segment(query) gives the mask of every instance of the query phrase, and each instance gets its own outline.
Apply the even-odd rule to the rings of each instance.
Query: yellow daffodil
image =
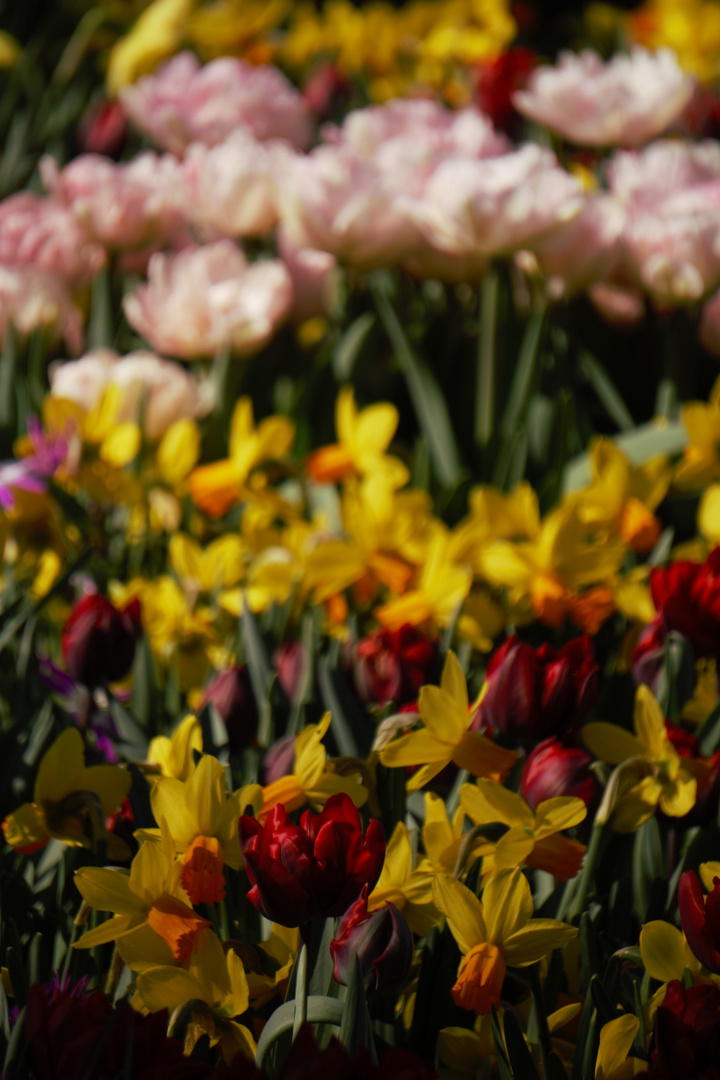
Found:
[[[368,789],[363,786],[360,771],[345,776],[327,769],[326,751],[321,741],[329,729],[331,716],[328,711],[317,725],[309,725],[297,736],[295,744],[295,761],[292,774],[277,779],[262,789],[262,806],[257,816],[263,821],[275,805],[282,804],[288,813],[307,803],[316,811],[322,808],[330,796],[342,792],[348,794],[356,806],[362,807],[368,799]]]
[[[463,828],[465,813],[462,806],[458,807],[450,822],[444,800],[432,792],[425,792],[425,819],[422,830],[422,838],[426,856],[418,865],[419,869],[430,870],[435,873],[454,874],[463,841]]]
[[[75,871],[75,882],[82,897],[94,909],[113,912],[113,918],[86,932],[74,946],[79,949],[90,948],[131,934],[142,927],[148,927],[168,945],[175,960],[185,964],[190,956],[198,932],[211,924],[197,915],[179,881],[182,867],[175,862],[175,845],[165,824],[161,822],[161,839],[159,843],[144,842],[133,859],[129,874],[121,870],[89,867]]]
[[[182,856],[181,884],[193,904],[221,902],[225,896],[224,865],[236,870],[242,869],[243,862],[237,827],[238,817],[252,804],[254,813],[259,811],[262,801],[262,790],[259,785],[250,785],[228,796],[225,769],[213,755],[204,755],[187,781],[162,777],[152,786],[151,805],[156,820],[165,820],[178,855]],[[144,829],[137,834],[141,840],[161,840],[160,829]]]
[[[704,721],[711,711],[717,705],[719,696],[717,666],[715,659],[708,658],[697,661],[695,666],[696,674],[696,682],[692,697],[684,705],[681,712],[681,718],[689,723],[698,725]]]
[[[83,739],[75,727],[65,730],[52,744],[41,760],[34,785],[33,802],[25,804],[5,819],[2,826],[6,843],[23,853],[29,854],[45,846],[52,837],[70,846],[92,847],[92,840],[108,839],[112,845],[112,837],[105,834],[105,818],[117,810],[131,788],[131,776],[125,769],[112,765],[85,766]],[[92,835],[86,829],[90,823]]]
[[[639,945],[643,964],[650,977],[664,983],[674,980],[682,981],[686,967],[696,977],[700,974],[701,965],[690,949],[682,931],[670,923],[663,920],[654,920],[644,925],[639,935]]]
[[[254,63],[271,62],[276,47],[268,34],[282,22],[292,6],[288,0],[215,0],[195,12],[190,20],[189,36],[203,58],[207,60],[229,55],[244,56]]]
[[[250,949],[253,961],[248,963],[247,976],[250,1000],[253,1008],[259,1008],[277,995],[283,993],[283,985],[289,977],[298,952],[298,928],[286,928],[273,922],[269,938],[260,943],[257,949],[245,943],[234,943],[234,948],[242,950],[240,955],[245,956]]]
[[[646,553],[652,549],[660,536],[661,524],[654,512],[667,492],[673,474],[665,458],[655,458],[639,466],[634,466],[620,448],[611,439],[597,438],[590,444],[589,455],[592,474],[592,482],[575,496],[582,520],[595,527],[609,526],[618,532],[623,542],[639,553]]]
[[[257,1048],[250,1030],[232,1019],[246,1012],[249,1004],[249,988],[242,962],[233,950],[225,951],[217,936],[209,929],[201,929],[196,936],[187,969],[169,965],[145,969],[137,977],[137,992],[143,1004],[151,1013],[167,1008],[172,1012],[188,1005],[191,1016],[186,1029],[185,1052],[190,1054],[199,1038],[206,1033],[212,1046],[219,1043],[224,1061],[229,1064],[239,1052],[253,1060]]]
[[[466,1074],[474,1080],[487,1060],[496,1058],[491,1015],[477,1015],[472,1029],[454,1027],[442,1029],[438,1034],[438,1053],[441,1060],[455,1073]],[[581,1005],[577,1003],[563,1006],[547,1016],[547,1026],[551,1034],[570,1022],[581,1011]],[[498,1008],[498,1019],[502,1025],[503,1010]],[[556,1053],[562,1044],[555,1042]]]
[[[252,470],[266,460],[282,458],[288,453],[295,434],[294,425],[284,417],[272,416],[255,425],[251,398],[244,397],[239,399],[233,413],[230,429],[229,458],[199,467],[190,475],[189,482],[190,493],[196,504],[212,517],[221,517],[233,506],[240,502],[247,492],[246,484]]]
[[[492,584],[506,589],[511,608],[516,617],[524,621],[537,617],[550,626],[561,626],[569,615],[583,629],[593,634],[614,609],[614,598],[606,583],[621,565],[625,549],[621,541],[606,531],[597,533],[581,519],[577,504],[567,501],[544,519],[539,535],[534,541],[498,541],[487,547],[481,555],[482,574]]]
[[[455,564],[451,560],[451,544],[450,533],[437,521],[431,531],[417,584],[399,597],[382,605],[375,610],[375,615],[382,626],[391,630],[398,629],[405,624],[427,627],[432,632],[451,623],[458,610],[469,594],[472,581],[472,572],[469,567]]]
[[[642,1059],[628,1056],[640,1027],[640,1020],[632,1014],[626,1014],[604,1024],[600,1031],[598,1052],[596,1061],[595,1080],[631,1080],[631,1078],[647,1071],[648,1063]]]
[[[708,402],[690,402],[682,408],[682,420],[687,432],[688,444],[685,449],[683,458],[675,470],[674,483],[683,489],[703,488],[713,481],[720,479],[720,377],[712,388]]]
[[[540,518],[537,497],[529,483],[521,482],[508,495],[486,485],[472,489],[469,498],[469,514],[452,532],[453,553],[458,562],[468,563],[478,575],[482,572],[479,554],[492,541],[503,540],[535,539],[540,532]]]
[[[586,850],[584,845],[563,835],[561,831],[577,825],[585,819],[588,810],[581,799],[572,797],[556,797],[540,803],[534,812],[521,796],[492,780],[481,779],[475,784],[464,784],[460,790],[460,806],[476,827],[497,823],[508,826],[507,832],[495,843],[482,845],[476,852],[484,857],[483,874],[490,874],[523,865],[547,871],[560,880],[567,881],[578,873]]]
[[[155,0],[142,12],[128,35],[116,43],[110,55],[107,74],[107,86],[110,94],[115,95],[125,85],[152,71],[164,60],[172,56],[179,48],[186,35],[190,16],[196,5],[196,0]]]
[[[385,858],[381,875],[368,900],[368,910],[374,910],[388,901],[402,912],[411,929],[420,936],[425,936],[439,919],[438,911],[433,901],[432,883],[434,875],[434,870],[413,868],[413,853],[409,832],[404,822],[398,822],[387,844]]]
[[[682,817],[692,809],[696,801],[697,781],[670,741],[661,709],[649,688],[641,684],[636,693],[634,715],[634,735],[619,726],[603,722],[589,723],[582,728],[582,737],[591,752],[598,758],[616,766],[622,766],[611,824],[618,832],[631,832],[653,815],[657,807],[670,817]]]
[[[507,966],[527,966],[541,959],[553,950],[560,948],[577,935],[577,929],[567,924],[553,919],[534,919],[530,886],[520,870],[504,870],[489,881],[483,891],[481,900],[454,877],[437,876],[432,886],[436,906],[446,917],[448,925],[463,955],[452,995],[456,1004],[482,1015],[490,1012],[493,1005],[498,1006]]]
[[[384,402],[374,404],[360,411],[356,407],[353,388],[345,386],[339,393],[336,403],[336,428],[338,443],[320,449],[310,456],[306,466],[310,476],[318,483],[335,482],[351,476],[367,476],[376,473],[384,474],[395,488],[401,487],[409,480],[409,474],[405,466],[397,459],[385,453],[395,433],[399,420],[399,415],[395,406]]]
[[[674,50],[682,67],[698,76],[703,83],[713,83],[720,72],[720,4],[715,0],[647,0],[625,16],[623,29],[631,39],[651,49],[670,48]]]
[[[474,716],[469,707],[466,679],[454,652],[448,652],[439,687],[424,685],[420,691],[418,708],[425,729],[411,732],[389,743],[380,750],[380,760],[387,767],[423,766],[409,779],[408,790],[414,791],[420,789],[451,763],[467,770],[476,776],[505,776],[516,760],[517,754],[502,748],[480,733],[469,729]]]
[[[239,535],[230,533],[220,537],[203,549],[196,541],[182,533],[177,533],[171,537],[168,549],[169,562],[185,591],[191,595],[196,595],[200,592],[211,593],[220,588],[226,589],[236,585],[243,575],[245,567],[245,555],[243,542]]]
[[[190,715],[178,724],[171,736],[158,736],[152,739],[148,748],[147,761],[148,766],[156,766],[163,777],[170,777],[183,781],[188,780],[195,768],[194,753],[202,753],[202,732],[200,724],[194,715]]]

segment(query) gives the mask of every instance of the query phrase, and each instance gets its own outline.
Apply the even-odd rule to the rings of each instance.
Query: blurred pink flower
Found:
[[[34,195],[28,192],[21,192],[0,202],[0,263],[13,266],[27,266],[59,276],[72,288],[89,280],[104,265],[105,253],[102,247],[92,241],[77,219],[57,200]]]
[[[559,167],[552,152],[533,144],[527,144],[514,152],[480,160],[458,158],[445,161],[434,170],[421,197],[403,199],[402,203],[429,243],[439,251],[458,256],[489,258],[533,245],[580,213],[585,201],[580,181]]]
[[[621,203],[613,196],[601,193],[588,196],[580,213],[535,244],[534,253],[546,279],[548,294],[553,298],[576,294],[588,288],[592,283],[604,280],[610,275],[619,257],[619,240],[625,221],[625,211]]]
[[[645,290],[657,302],[670,305],[699,301],[720,284],[720,145],[709,141],[698,144],[661,140],[638,152],[618,152],[608,165],[607,173],[611,191],[623,201],[628,216],[621,238],[623,269],[630,283]]]
[[[611,325],[620,328],[630,328],[641,322],[645,315],[645,304],[643,296],[635,290],[612,282],[599,282],[589,287],[588,296],[591,302],[600,315]]]
[[[74,306],[66,284],[59,276],[30,266],[9,266],[0,264],[0,340],[4,340],[11,323],[20,335],[24,336],[41,327],[56,333],[63,338],[71,351],[78,352],[82,346],[83,325],[81,311]]]
[[[224,142],[210,149],[201,143],[193,144],[189,149],[184,162],[184,174],[188,198],[188,207],[193,221],[218,236],[238,237],[264,233],[272,229],[278,219],[273,164],[273,147],[267,147],[243,131],[236,131]]]
[[[636,46],[630,55],[616,54],[607,64],[593,50],[585,50],[578,54],[563,52],[555,67],[540,67],[530,74],[526,90],[516,92],[512,101],[521,113],[579,145],[634,147],[639,146],[663,132],[680,116],[692,97],[695,81],[681,70],[673,50],[663,49],[654,54]]]
[[[248,355],[266,343],[289,312],[292,301],[292,285],[286,268],[280,260],[262,260],[250,265],[235,244],[227,239],[202,247],[188,247],[174,255],[154,254],[149,262],[149,281],[124,299],[124,309],[129,322],[157,351],[183,358],[209,357],[227,345],[238,355]]]
[[[51,394],[56,397],[72,400],[87,410],[93,408],[108,385],[115,384],[122,388],[123,396],[118,421],[142,421],[145,435],[151,441],[159,440],[175,421],[186,418],[194,419],[206,415],[213,405],[209,384],[200,382],[179,364],[163,359],[148,351],[137,351],[122,357],[110,349],[99,348],[88,353],[78,360],[56,365],[50,372]]]
[[[111,249],[129,249],[170,242],[185,226],[181,167],[173,156],[144,152],[126,164],[116,164],[105,157],[93,154],[81,155],[60,171],[51,156],[41,160],[41,174],[46,187],[77,219],[92,239]]]
[[[336,257],[328,252],[307,248],[298,250],[289,243],[282,230],[278,231],[278,243],[279,251],[292,282],[293,298],[291,317],[295,322],[301,322],[327,313],[332,303],[336,286],[338,272]]]
[[[268,65],[254,66],[236,58],[226,57],[214,60],[203,67],[191,52],[183,52],[167,62],[155,72],[122,89],[119,98],[127,116],[163,148],[181,155],[190,143],[199,141],[211,146],[221,143],[234,131],[242,130],[260,140],[284,139],[301,148],[307,147],[311,137],[311,126],[308,107],[301,94],[292,87],[279,70]]]

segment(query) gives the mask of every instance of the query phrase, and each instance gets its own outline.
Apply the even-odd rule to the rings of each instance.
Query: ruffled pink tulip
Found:
[[[184,162],[184,173],[190,213],[194,222],[217,236],[237,237],[264,233],[272,229],[277,220],[277,205],[272,154],[272,150],[243,131],[237,131],[221,144],[210,148],[199,142],[190,147]]]
[[[578,54],[562,52],[556,67],[539,67],[529,76],[527,88],[514,94],[513,102],[518,110],[527,117],[546,126],[577,145],[637,147],[665,131],[682,113],[693,95],[694,80],[681,70],[674,52],[666,48],[654,54],[637,46],[629,56],[617,54],[607,64],[593,50],[585,50]]]
[[[72,288],[89,280],[104,265],[105,253],[102,247],[92,241],[77,219],[58,200],[39,197],[28,192],[23,192],[5,199],[0,205],[0,263],[15,266],[27,266],[56,275]]]
[[[185,52],[174,57],[156,71],[123,88],[119,97],[127,116],[161,147],[181,156],[190,143],[198,141],[210,146],[220,144],[233,132],[240,129],[260,140],[283,139],[301,148],[308,145],[312,133],[307,103],[278,70],[270,66],[253,66],[239,59],[224,57],[202,66],[193,54]]]
[[[61,277],[29,266],[10,266],[0,265],[0,340],[4,340],[11,323],[22,337],[42,327],[62,337],[70,351],[77,352],[82,348],[83,325],[81,312],[73,303],[67,286]]]
[[[577,294],[596,282],[605,280],[612,272],[619,258],[619,241],[626,218],[625,211],[619,200],[608,194],[596,194],[588,197],[580,213],[536,244],[534,251],[547,282],[548,295],[555,297]]]
[[[205,416],[212,406],[212,397],[208,384],[202,383],[178,364],[146,351],[137,351],[121,357],[110,349],[95,349],[78,360],[56,365],[50,372],[51,392],[53,396],[74,401],[88,411],[95,406],[109,384],[120,386],[124,393],[117,421],[142,421],[145,435],[150,441],[157,441],[176,420]]]
[[[156,351],[183,358],[210,357],[223,347],[230,347],[236,355],[249,355],[266,343],[289,312],[292,302],[292,285],[286,268],[280,260],[262,260],[250,265],[240,250],[228,239],[202,247],[189,247],[174,255],[154,254],[149,262],[149,281],[124,299],[125,314],[132,327],[143,335]]]
[[[297,249],[290,244],[281,229],[278,234],[278,247],[292,282],[293,294],[291,317],[293,321],[300,322],[327,314],[332,304],[337,285],[338,270],[335,256],[327,252],[314,249]]]
[[[181,166],[174,157],[147,152],[139,155],[127,164],[116,164],[101,155],[87,154],[75,159],[60,172],[53,158],[47,157],[41,161],[41,173],[46,187],[75,217],[92,239],[108,248],[119,250],[167,244],[185,228]]]

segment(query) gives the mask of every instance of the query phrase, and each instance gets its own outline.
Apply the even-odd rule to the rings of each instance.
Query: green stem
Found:
[[[308,991],[307,968],[307,946],[303,943],[297,961],[297,968],[295,994],[295,1010],[293,1022],[293,1042],[307,1017],[307,999]]]
[[[486,448],[493,434],[495,403],[497,314],[499,283],[497,271],[490,269],[483,279],[480,296],[480,313],[478,334],[477,372],[475,414],[475,443],[481,447]]]

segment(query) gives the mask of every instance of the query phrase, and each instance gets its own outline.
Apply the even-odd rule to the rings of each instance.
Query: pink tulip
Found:
[[[150,344],[156,351],[187,359],[212,356],[221,348],[230,347],[236,355],[249,355],[268,341],[278,325],[288,314],[292,301],[292,288],[288,272],[280,260],[262,260],[250,265],[240,250],[228,239],[202,247],[189,247],[174,255],[154,254],[149,262],[149,281],[124,299],[124,307],[127,320]]]
[[[629,56],[617,54],[606,64],[593,50],[585,50],[578,54],[562,52],[556,67],[540,67],[530,74],[526,89],[515,93],[513,103],[523,115],[550,128],[570,141],[581,145],[631,147],[639,146],[663,132],[680,116],[692,97],[695,81],[683,72],[672,50],[664,49],[654,54],[636,46]]]
[[[75,217],[92,239],[111,249],[134,249],[171,242],[185,226],[181,167],[171,155],[160,156],[147,151],[126,164],[116,164],[101,155],[87,154],[76,158],[60,172],[53,158],[45,157],[41,163],[41,173],[46,187]]]
[[[22,337],[39,328],[46,328],[62,337],[71,351],[78,352],[82,346],[83,323],[81,312],[72,302],[67,286],[62,278],[54,274],[27,266],[9,266],[0,264],[0,341],[4,339],[11,323]]]
[[[174,57],[156,71],[123,88],[119,98],[127,116],[161,147],[181,156],[190,143],[199,141],[211,146],[221,143],[234,131],[241,130],[260,140],[283,139],[299,147],[306,147],[310,140],[311,130],[308,107],[303,98],[276,68],[266,65],[255,67],[239,59],[224,57],[202,66],[193,54],[185,52]]]
[[[243,131],[237,131],[224,142],[210,149],[201,143],[193,144],[189,149],[184,162],[184,175],[188,198],[189,211],[194,222],[216,236],[238,237],[264,233],[273,228],[277,219],[277,209],[272,150]]]
[[[0,205],[0,263],[11,266],[26,266],[58,276],[72,288],[89,280],[104,265],[105,253],[102,247],[92,241],[77,219],[57,200],[39,197],[28,192],[22,192],[5,199]]]
[[[588,197],[580,213],[539,241],[535,246],[534,251],[547,282],[548,295],[555,297],[573,295],[586,289],[593,283],[605,280],[611,273],[619,257],[619,240],[625,221],[625,212],[621,203],[611,195],[596,194]]]
[[[333,255],[327,252],[309,248],[297,249],[290,244],[281,229],[278,234],[278,242],[279,250],[292,283],[293,295],[291,317],[294,322],[302,322],[315,317],[327,314],[331,306],[336,288],[338,272],[337,261]]]

